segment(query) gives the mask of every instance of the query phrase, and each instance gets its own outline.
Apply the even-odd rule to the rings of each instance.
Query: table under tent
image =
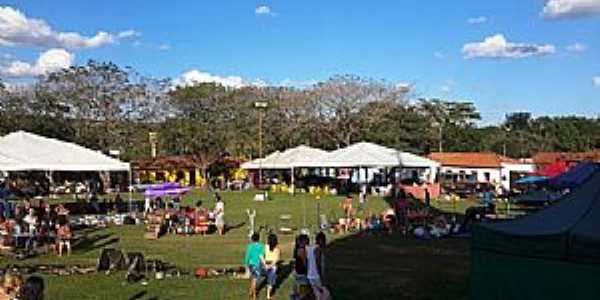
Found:
[[[17,131],[0,138],[0,171],[7,172],[45,172],[45,176],[51,180],[53,172],[70,172],[74,173],[89,172],[128,172],[129,176],[129,187],[131,184],[131,176],[129,164],[103,154],[99,151],[91,150],[76,144],[45,137],[22,131]]]
[[[310,169],[319,176],[326,177],[336,176],[340,170],[352,170],[348,179],[357,183],[366,184],[372,176],[373,170],[383,170],[382,173],[387,179],[392,171],[395,177],[397,170],[399,175],[408,173],[409,176],[422,178],[426,182],[432,182],[439,164],[431,160],[409,153],[396,150],[371,143],[361,142],[330,152],[303,146],[296,147],[282,152],[274,152],[263,159],[259,159],[243,164],[242,169],[259,169],[268,170],[272,169],[285,170],[291,170],[290,182],[293,187],[297,179],[296,171]]]
[[[376,169],[384,178],[384,183],[389,187],[399,184],[402,178],[412,178],[428,184],[434,181],[439,163],[411,153],[399,151],[395,149],[386,147],[372,143],[364,142],[360,142],[322,155],[304,163],[301,167],[307,167],[329,169],[348,169],[352,170],[351,179],[357,183],[362,184],[368,184],[373,177],[373,173]],[[410,191],[416,195],[417,191]]]
[[[600,286],[598,280],[600,273],[600,173],[596,164],[594,173],[582,184],[547,208],[536,213],[519,219],[498,223],[483,224],[474,228],[471,243],[471,299],[600,299]]]

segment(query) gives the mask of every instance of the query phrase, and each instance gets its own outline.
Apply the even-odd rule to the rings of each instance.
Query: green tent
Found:
[[[472,250],[471,273],[471,299],[600,299],[600,173],[596,172],[578,188],[562,198],[555,204],[537,213],[515,220],[492,224],[483,224],[474,228],[471,243]]]

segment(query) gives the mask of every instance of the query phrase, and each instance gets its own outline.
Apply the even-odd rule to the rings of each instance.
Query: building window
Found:
[[[485,180],[486,182],[490,182],[491,181],[491,177],[489,172],[485,172],[484,174]]]

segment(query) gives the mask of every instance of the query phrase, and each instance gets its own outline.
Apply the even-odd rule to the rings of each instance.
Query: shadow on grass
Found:
[[[288,278],[291,274],[293,270],[293,266],[292,262],[287,263],[289,264],[284,264],[280,265],[278,272],[278,278],[276,283],[274,287],[273,288],[273,295],[277,295],[277,293],[281,286]],[[282,297],[277,297],[280,298],[284,298]]]
[[[360,232],[333,240],[328,244],[326,252],[326,283],[330,288],[334,299],[468,299],[469,253],[469,239],[450,238],[426,241],[404,236],[401,232],[374,234]],[[450,217],[455,214],[445,212],[430,206],[429,215]],[[409,199],[411,207],[418,209],[425,209],[425,204],[419,200]],[[394,198],[385,198],[386,202],[393,207]],[[430,217],[413,225],[431,222]],[[463,215],[455,215],[460,220]]]
[[[225,228],[225,234],[226,234],[232,230],[238,229],[243,227],[247,224],[244,222],[240,222],[240,223],[233,225],[226,225]]]
[[[111,238],[112,234],[98,234],[93,236],[86,235],[82,237],[75,243],[72,247],[78,251],[88,252],[96,250],[119,242],[119,238],[115,237]]]
[[[326,282],[330,286],[334,299],[467,299],[468,292],[469,248],[467,239],[450,239],[423,241],[405,237],[400,234],[364,235],[356,234],[332,241],[327,247],[326,256]]]
[[[144,297],[147,293],[146,291],[143,291],[139,292],[127,299],[130,300],[138,300]]]
[[[150,300],[160,300],[160,298],[158,297],[145,298],[147,295],[147,291],[143,291],[139,292],[127,299],[130,300]]]

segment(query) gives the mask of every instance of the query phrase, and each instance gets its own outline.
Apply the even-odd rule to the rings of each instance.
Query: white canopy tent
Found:
[[[394,167],[428,169],[432,175],[440,165],[438,162],[411,153],[398,151],[398,150],[367,142],[360,142],[347,147],[330,152],[302,145],[282,152],[277,151],[269,155],[263,159],[257,159],[241,165],[245,169],[292,169],[301,167],[314,168],[396,168]],[[294,179],[292,174],[292,184]]]
[[[302,145],[281,152],[277,151],[272,153],[263,159],[258,159],[242,164],[242,169],[269,169],[274,170],[287,169],[291,169],[291,180],[292,190],[295,181],[294,174],[294,169],[297,167],[302,167],[319,157],[320,157],[328,153],[327,151]]]
[[[14,160],[0,154],[0,171],[13,171],[18,169],[18,165],[17,161]]]
[[[362,142],[324,154],[309,161],[305,162],[304,167],[329,167],[333,168],[354,167],[395,167],[418,168],[435,168],[439,166],[438,162],[410,153],[400,151],[375,144],[366,142]]]
[[[434,161],[411,153],[399,151],[398,150],[367,142],[360,142],[341,149],[330,152],[314,159],[304,164],[305,167],[340,168],[358,168],[360,178],[360,170],[365,167],[365,178],[368,178],[368,169],[375,168],[385,168],[422,169],[426,169],[430,175],[428,181],[431,181],[440,164]]]
[[[276,162],[280,155],[281,155],[281,151],[276,151],[263,158],[258,158],[248,162],[243,163],[240,167],[243,169],[261,169],[259,168],[268,169],[279,169],[281,168],[277,166]]]
[[[266,169],[291,169],[295,167],[302,167],[310,162],[323,155],[329,152],[303,145],[298,146],[284,151],[285,152],[276,151],[270,154],[263,159],[256,159],[241,165],[241,168],[246,169],[257,169],[261,168]]]
[[[131,209],[132,196],[131,185],[132,178],[129,164],[105,155],[98,151],[91,150],[76,144],[44,137],[23,131],[16,131],[0,138],[0,171],[69,171],[73,172],[90,171],[127,171],[129,175],[129,200]]]
[[[22,131],[18,131],[0,138],[0,170],[15,171],[129,171],[129,164],[107,156],[98,151],[91,150],[83,147],[76,144],[45,137]]]

